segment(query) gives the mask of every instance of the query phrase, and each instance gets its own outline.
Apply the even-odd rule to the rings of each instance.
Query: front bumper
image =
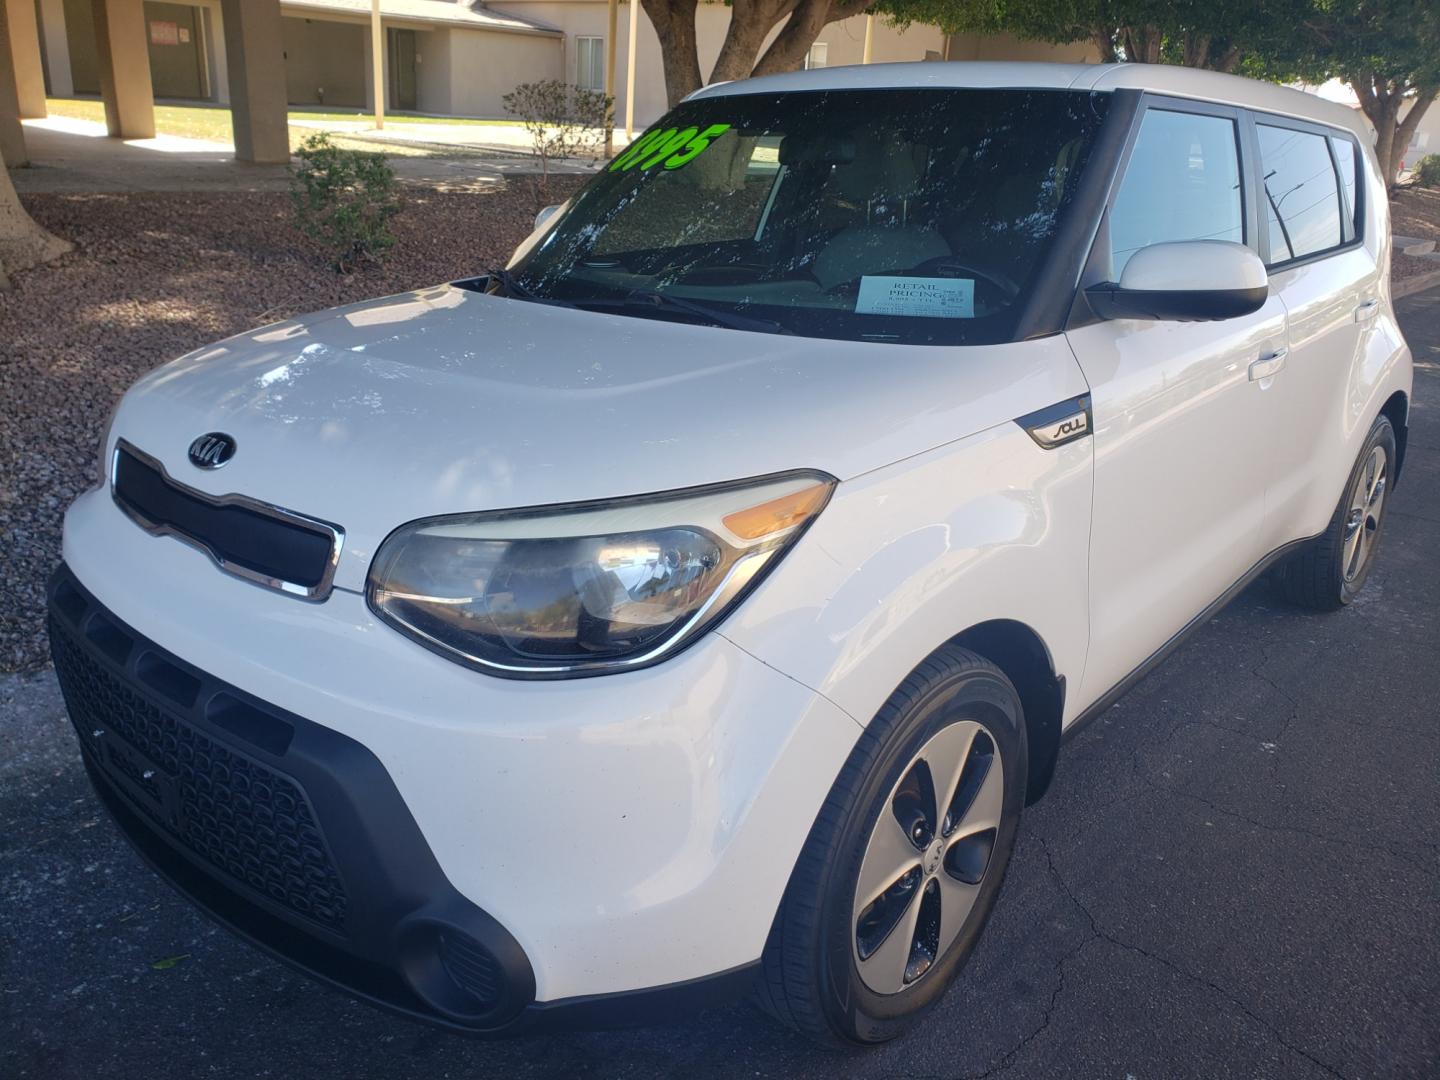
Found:
[[[860,731],[838,708],[714,635],[665,666],[576,683],[519,684],[467,671],[420,648],[373,620],[360,596],[339,590],[324,604],[307,604],[220,575],[203,554],[133,527],[99,491],[72,507],[52,601],[56,662],[97,788],[130,838],[167,878],[218,918],[288,960],[371,1001],[468,1031],[507,1032],[545,1022],[609,1023],[733,991],[747,980],[815,813]],[[205,773],[265,770],[265,797],[285,787],[283,830],[255,810],[224,821],[185,784],[198,783],[175,754],[203,740]],[[286,850],[257,871],[245,840],[257,837]],[[118,708],[166,718],[159,732],[110,719]],[[113,758],[94,744],[97,727],[120,740]]]
[[[49,635],[57,674],[94,788],[129,840],[179,890],[230,928],[328,982],[402,1012],[482,1032],[510,1024],[534,999],[534,976],[524,952],[504,927],[458,893],[444,876],[385,770],[371,753],[352,739],[270,706],[214,678],[150,642],[101,606],[62,565],[51,581]]]

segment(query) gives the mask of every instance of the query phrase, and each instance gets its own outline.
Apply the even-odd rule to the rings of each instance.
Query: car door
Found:
[[[1260,558],[1266,479],[1265,382],[1251,380],[1251,368],[1285,349],[1285,312],[1279,298],[1270,296],[1259,312],[1209,323],[1099,318],[1079,304],[1066,335],[1090,386],[1095,452],[1093,518],[1090,545],[1090,648],[1080,698],[1088,704],[1107,694],[1246,573]],[[1126,261],[1143,246],[1174,240],[1221,239],[1255,246],[1257,214],[1246,173],[1247,158],[1240,113],[1235,109],[1147,96],[1081,283],[1118,281]]]
[[[1380,274],[1376,259],[1364,243],[1360,150],[1350,133],[1292,119],[1252,113],[1252,138],[1258,163],[1256,200],[1262,207],[1261,247],[1269,271],[1271,293],[1279,297],[1287,311],[1288,351],[1264,396],[1271,442],[1267,455],[1269,478],[1263,545],[1270,549],[1318,533],[1327,524],[1350,467],[1354,444],[1344,426],[1370,422],[1370,417],[1357,417],[1347,398],[1356,384],[1353,374],[1380,313]]]

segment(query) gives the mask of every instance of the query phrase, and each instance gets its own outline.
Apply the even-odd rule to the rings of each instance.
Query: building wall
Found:
[[[283,20],[286,63],[285,73],[289,103],[364,108],[367,102],[366,77],[370,65],[365,28],[358,24],[286,16]]]
[[[1404,156],[1406,169],[1413,169],[1420,159],[1430,154],[1440,154],[1440,101],[1430,105],[1417,127]]]
[[[1083,63],[1099,63],[1099,52],[1093,44],[1084,42],[1067,45],[1053,45],[1043,42],[1025,41],[1008,34],[984,35],[956,35],[951,41],[949,59],[959,61],[1041,61]]]
[[[607,35],[607,4],[601,0],[501,0],[494,6],[524,18],[554,26],[565,32],[560,77],[569,82],[576,81],[576,37]],[[1051,46],[1045,43],[1021,41],[1009,35],[986,37],[965,34],[950,41],[949,60],[1044,60],[1070,62],[1092,62],[1099,58],[1092,45]],[[658,37],[642,9],[637,30],[636,128],[643,128],[665,112],[667,103]],[[944,58],[946,53],[945,35],[934,26],[916,24],[902,30],[881,17],[875,20],[871,62],[897,62]],[[863,15],[827,25],[816,41],[824,45],[827,67],[860,63],[863,58],[866,19]],[[702,72],[708,73],[718,56],[730,21],[730,7],[717,3],[702,3],[697,10],[697,47]],[[617,36],[616,118],[622,126],[625,118],[629,3],[620,3]]]
[[[73,91],[78,94],[98,94],[100,90],[97,45],[91,0],[63,0],[63,10],[69,61],[71,71]]]
[[[449,114],[454,112],[451,82],[452,31],[446,27],[417,34],[416,70],[417,74],[417,109],[422,112]]]
[[[449,33],[448,62],[451,112],[462,116],[505,117],[502,96],[522,83],[561,78],[561,43],[554,37],[452,28]],[[423,54],[422,67],[429,63],[428,55]],[[422,101],[421,109],[431,108]]]
[[[577,38],[607,36],[606,0],[497,0],[496,9],[560,30],[563,36],[537,35],[436,26],[388,18],[385,24],[417,30],[417,107],[421,112],[504,118],[503,95],[521,83],[550,78],[577,81]],[[325,105],[370,108],[371,88],[368,20],[358,16],[324,19],[287,15],[284,19],[287,92],[292,104],[320,104],[323,86]],[[99,93],[91,0],[35,0],[41,11],[52,93]],[[1095,61],[1094,47],[1084,44],[1058,47],[1000,36],[963,35],[948,43],[948,59]],[[228,80],[219,0],[195,0],[184,7],[197,11],[192,37],[198,49],[203,88],[214,101],[228,102]],[[635,127],[641,130],[668,109],[658,38],[643,10],[638,24]],[[878,17],[873,41],[873,62],[916,61],[945,57],[948,42],[936,27],[917,25],[902,30]],[[828,25],[819,37],[828,67],[862,62],[866,20],[864,15]],[[700,69],[708,73],[719,53],[730,18],[729,6],[703,2],[696,13]],[[629,3],[621,2],[617,28],[616,119],[625,125]],[[156,93],[187,96],[156,71]],[[163,14],[179,4],[150,2],[145,6]],[[151,46],[152,62],[162,67],[172,56],[154,56],[160,47]]]

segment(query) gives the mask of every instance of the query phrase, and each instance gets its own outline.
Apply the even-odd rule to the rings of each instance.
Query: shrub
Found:
[[[1422,187],[1433,188],[1440,188],[1440,154],[1430,154],[1420,159],[1416,166],[1415,173],[1416,182]]]
[[[396,242],[388,223],[400,208],[394,173],[383,154],[335,147],[325,131],[306,138],[296,153],[300,163],[291,169],[291,194],[296,209],[297,225],[304,233],[321,243],[331,253],[335,270],[348,274],[362,260],[376,261]]]
[[[570,85],[557,80],[523,84],[501,98],[508,113],[518,117],[531,138],[534,153],[541,165],[540,192],[548,193],[550,166],[555,159],[596,155],[602,148],[612,121],[613,99],[605,94]]]

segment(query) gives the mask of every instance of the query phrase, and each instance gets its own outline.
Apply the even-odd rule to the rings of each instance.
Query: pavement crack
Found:
[[[1048,872],[1057,885],[1089,922],[1091,932],[1076,945],[1060,956],[1055,965],[1056,981],[1039,1023],[1012,1048],[1003,1054],[995,1066],[980,1073],[967,1075],[963,1080],[986,1080],[1004,1073],[1013,1067],[1020,1055],[1048,1029],[1058,1003],[1066,988],[1066,966],[1100,935],[1088,910],[1077,901],[1055,868],[1049,847],[1043,837],[1035,836],[1046,859]]]
[[[1412,854],[1378,843],[1373,840],[1320,832],[1295,826],[1273,824],[1259,820],[1195,794],[1178,790],[1155,782],[1141,775],[1140,779],[1156,793],[1199,805],[1214,814],[1242,822],[1252,827],[1269,833],[1303,836],[1325,844],[1350,849],[1367,846],[1402,862],[1431,877],[1440,876],[1440,871],[1417,861]],[[1425,846],[1431,846],[1429,842],[1417,838],[1416,842]]]
[[[1120,939],[1103,928],[1088,907],[1076,895],[1059,871],[1052,853],[1043,838],[1038,838],[1045,855],[1049,874],[1066,897],[1088,921],[1092,935],[1060,960],[1061,986],[1063,990],[1063,966],[1091,942],[1098,939],[1160,965],[1177,975],[1216,994],[1265,1031],[1284,1049],[1307,1060],[1327,1075],[1343,1080],[1343,1074],[1310,1052],[1286,1039],[1275,1026],[1258,1014],[1240,999],[1213,980],[1192,972],[1166,957],[1140,946]],[[1039,1028],[1010,1053],[1013,1057],[1048,1026],[1055,1002],[1059,998],[1056,991]],[[1002,1062],[1001,1070],[1008,1067],[1008,1062]]]

